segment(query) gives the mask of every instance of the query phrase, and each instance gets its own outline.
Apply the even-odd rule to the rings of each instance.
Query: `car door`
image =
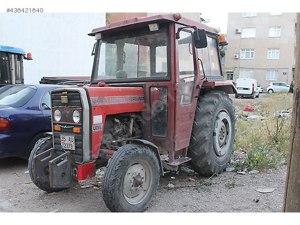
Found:
[[[280,88],[279,83],[273,83],[274,92],[280,92]]]

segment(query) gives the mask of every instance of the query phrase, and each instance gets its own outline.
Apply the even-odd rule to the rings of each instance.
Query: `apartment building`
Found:
[[[238,78],[253,78],[257,80],[259,85],[266,87],[270,82],[279,81],[290,83],[293,79],[294,75],[295,61],[295,51],[296,35],[295,31],[296,19],[296,13],[228,13],[227,38],[228,44],[225,59],[225,70],[227,79],[235,81]]]

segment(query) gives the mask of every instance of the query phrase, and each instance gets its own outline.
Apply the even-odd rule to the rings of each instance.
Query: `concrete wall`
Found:
[[[259,84],[263,86],[266,86],[272,81],[266,80],[266,76],[267,70],[277,70],[278,74],[277,81],[283,81],[289,83],[293,80],[293,69],[295,66],[295,58],[294,54],[295,48],[295,31],[296,13],[283,13],[280,15],[273,16],[268,13],[257,13],[257,16],[253,17],[242,17],[242,13],[229,13],[228,17],[227,38],[228,44],[225,61],[225,71],[233,71],[234,75],[233,81],[239,77],[239,71],[247,69],[254,71],[254,79],[257,79]],[[234,54],[240,54],[240,49],[244,48],[253,48],[255,51],[255,59],[234,59]],[[256,27],[256,36],[253,38],[241,38],[241,34],[236,34],[236,29],[249,28],[253,28]],[[280,48],[280,59],[273,60],[267,59],[267,52],[268,48]],[[281,27],[281,37],[268,37],[269,28],[274,26],[278,26]]]
[[[94,38],[87,35],[94,28],[105,25],[105,13],[55,13],[33,14],[14,14],[0,13],[0,44],[23,48],[27,52],[31,52],[34,60],[30,61],[25,61],[24,65],[25,69],[25,83],[38,83],[42,76],[66,76],[70,75],[80,76],[78,75],[87,76],[91,75],[93,59],[91,55],[92,48],[95,41]]]

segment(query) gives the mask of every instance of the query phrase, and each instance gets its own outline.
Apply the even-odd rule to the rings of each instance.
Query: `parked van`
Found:
[[[257,85],[257,80],[248,78],[238,78],[236,81],[236,85],[237,91],[236,98],[241,97],[250,97],[254,99],[255,97],[259,97],[259,89]]]

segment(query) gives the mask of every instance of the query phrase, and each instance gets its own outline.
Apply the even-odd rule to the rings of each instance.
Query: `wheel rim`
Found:
[[[148,195],[150,191],[150,188],[153,177],[152,171],[150,166],[148,162],[144,161],[140,161],[136,163],[131,165],[128,169],[125,174],[124,181],[123,190],[123,194],[128,203],[135,205],[138,204],[144,200]]]
[[[229,115],[228,112],[222,111],[217,115],[215,126],[214,135],[214,149],[217,156],[222,157],[226,155],[230,149],[229,150],[232,133],[231,129],[232,125],[231,124],[231,120]]]

